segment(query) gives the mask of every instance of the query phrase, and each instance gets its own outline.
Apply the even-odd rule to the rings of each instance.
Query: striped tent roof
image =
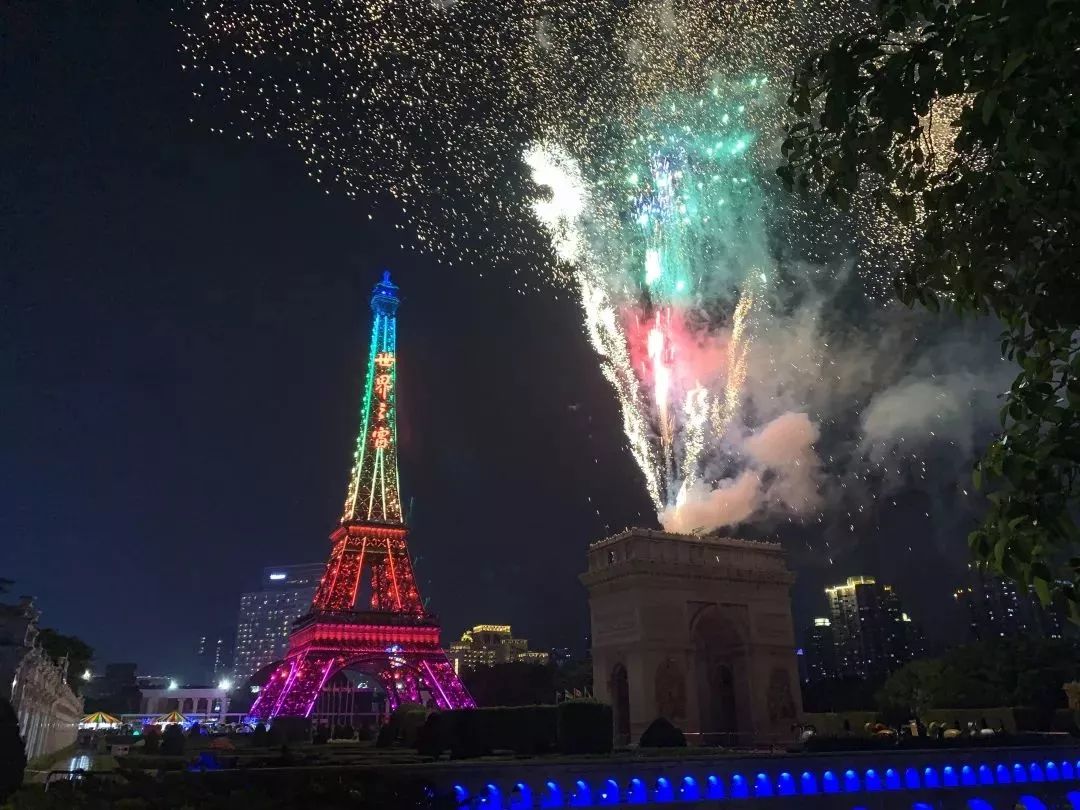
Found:
[[[179,712],[174,710],[174,711],[168,713],[160,716],[153,721],[154,724],[170,725],[171,724],[183,724],[187,723],[187,718]]]
[[[99,711],[87,715],[80,720],[80,725],[120,725],[121,721],[117,718],[104,712]]]

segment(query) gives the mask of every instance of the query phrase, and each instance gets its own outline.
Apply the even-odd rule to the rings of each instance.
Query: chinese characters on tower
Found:
[[[393,369],[395,361],[394,353],[389,352],[381,352],[375,356],[376,374],[373,386],[373,392],[376,398],[374,413],[374,425],[371,431],[371,442],[373,447],[378,450],[384,450],[389,447],[393,437],[390,419],[390,406],[389,399],[393,391]]]

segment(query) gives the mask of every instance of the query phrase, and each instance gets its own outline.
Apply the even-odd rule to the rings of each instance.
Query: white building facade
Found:
[[[0,604],[0,693],[10,701],[18,719],[27,761],[55,752],[75,742],[83,709],[83,698],[75,694],[67,682],[67,661],[54,662],[37,644],[39,612],[29,597],[23,597],[18,605]]]

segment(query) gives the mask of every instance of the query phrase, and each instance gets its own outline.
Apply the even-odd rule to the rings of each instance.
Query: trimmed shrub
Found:
[[[506,747],[518,754],[533,755],[554,751],[557,747],[557,707],[552,705],[538,705],[536,706],[513,707],[502,710],[506,721],[505,736],[497,747]]]
[[[490,710],[466,709],[446,712],[444,716],[449,726],[448,730],[450,753],[452,759],[469,758],[488,755],[492,752],[493,722]]]
[[[162,772],[177,771],[182,771],[186,769],[187,764],[184,758],[175,756],[130,754],[117,758],[117,764],[121,769],[129,771],[141,771],[154,770]]]
[[[613,747],[613,727],[612,710],[610,705],[587,699],[566,701],[557,706],[557,742],[559,752],[567,754],[596,754],[609,753]]]
[[[1051,727],[1052,731],[1069,733],[1076,737],[1079,733],[1077,722],[1077,711],[1072,709],[1055,709]]]
[[[441,737],[443,749],[450,748],[452,758],[467,758],[487,755],[496,750],[506,750],[525,755],[532,755],[556,750],[556,707],[552,705],[515,707],[494,707],[448,711],[443,713]]]
[[[667,748],[686,747],[687,743],[682,731],[665,718],[661,717],[654,720],[640,737],[640,748]]]
[[[162,736],[161,747],[161,754],[168,756],[176,756],[184,754],[185,740],[183,728],[178,724],[169,724],[165,729]]]
[[[416,741],[416,750],[420,755],[437,759],[441,756],[448,746],[448,740],[446,731],[448,724],[442,714],[435,712],[427,717],[424,724],[418,731]]]
[[[308,742],[311,737],[311,723],[308,717],[279,716],[273,719],[270,727],[271,741],[273,745]]]
[[[18,719],[10,703],[5,698],[0,698],[0,802],[4,801],[22,786],[26,762],[25,749],[19,732]]]
[[[375,748],[390,748],[396,740],[397,736],[397,729],[389,723],[380,726],[375,743]]]
[[[395,727],[397,731],[396,739],[406,746],[411,747],[415,745],[419,730],[424,724],[431,711],[420,704],[404,703],[396,708],[391,715],[390,725]]]
[[[320,727],[314,731],[312,738],[313,745],[323,745],[327,744],[330,738],[330,730],[325,727]]]

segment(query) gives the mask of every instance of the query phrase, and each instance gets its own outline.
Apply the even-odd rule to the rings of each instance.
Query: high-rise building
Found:
[[[807,683],[816,683],[836,677],[837,671],[835,642],[830,619],[826,617],[815,617],[807,631],[804,645],[802,662],[804,669],[803,680]]]
[[[208,685],[215,684],[223,679],[227,679],[231,670],[231,645],[226,633],[220,633],[216,635],[200,635],[196,648],[196,665],[193,682]]]
[[[970,637],[974,640],[986,640],[994,638],[1032,637],[1039,638],[1063,638],[1065,624],[1062,612],[1054,607],[1044,607],[1034,593],[1025,593],[1011,580],[986,574],[970,565],[966,584],[954,592],[954,600],[965,613]]]
[[[891,586],[878,583],[873,577],[859,576],[846,579],[846,583],[826,588],[825,592],[829,609],[830,630],[835,644],[836,674],[841,677],[874,678],[888,674],[914,658],[921,650],[921,634],[904,611],[898,596]]]
[[[480,624],[464,632],[460,640],[451,644],[448,652],[448,656],[456,672],[464,673],[480,667],[490,666],[501,663],[520,662],[545,665],[549,660],[549,653],[529,650],[527,639],[513,638],[510,625]]]
[[[317,588],[326,569],[325,562],[297,565],[268,567],[263,570],[261,590],[242,594],[237,629],[234,673],[237,679],[245,680],[265,666],[284,657],[289,632],[294,621],[309,611]]]

